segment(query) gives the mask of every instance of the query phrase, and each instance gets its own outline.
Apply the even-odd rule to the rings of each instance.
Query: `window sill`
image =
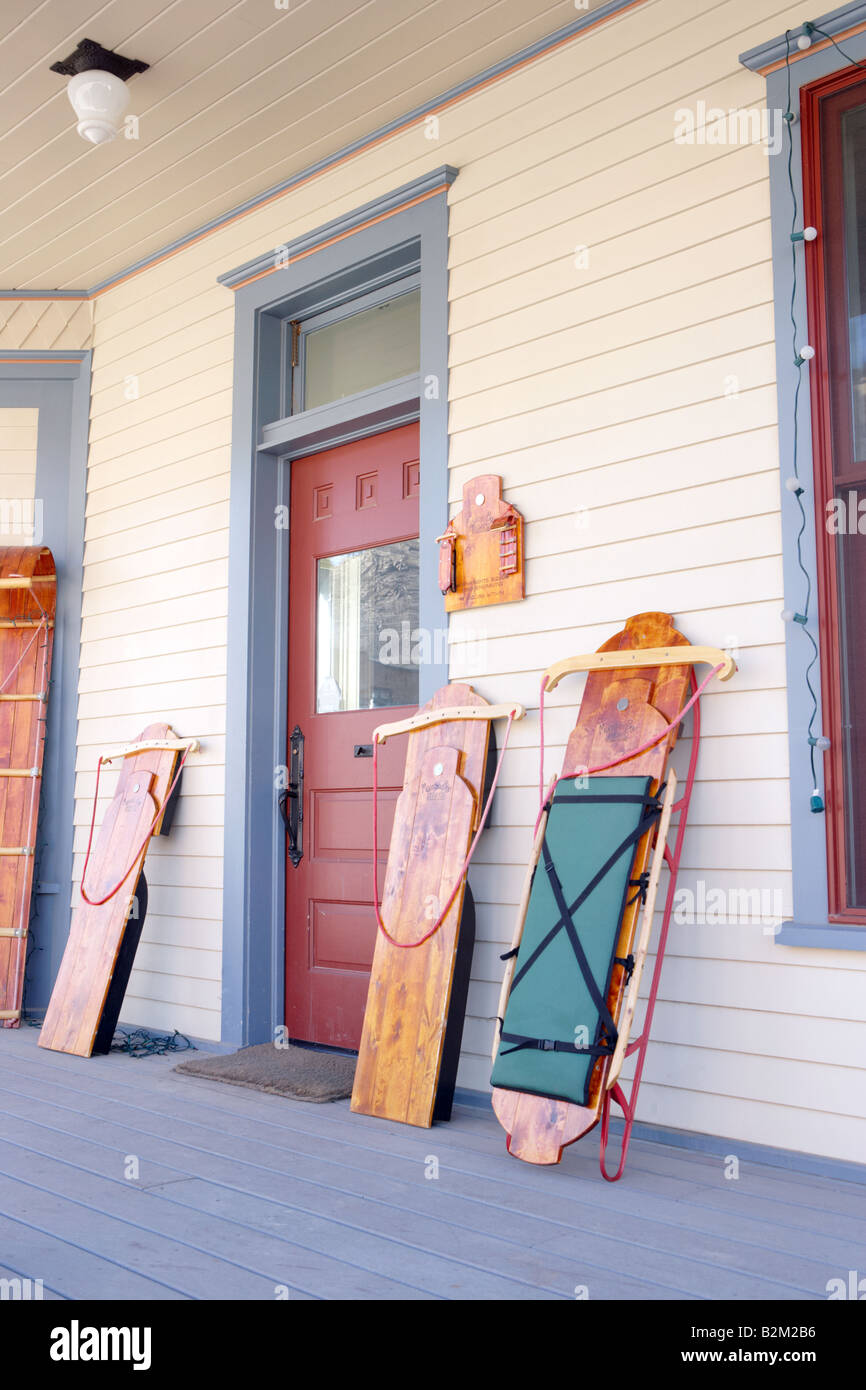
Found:
[[[306,451],[335,447],[378,429],[391,429],[418,418],[421,385],[419,375],[414,374],[366,391],[263,426],[257,453],[291,453],[296,457]]]
[[[843,925],[827,922],[816,924],[807,924],[794,921],[788,921],[783,923],[774,939],[776,943],[787,946],[837,950],[855,950],[866,951],[866,925]]]

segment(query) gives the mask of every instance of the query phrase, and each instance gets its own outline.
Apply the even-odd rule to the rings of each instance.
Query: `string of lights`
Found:
[[[818,782],[815,751],[830,748],[829,739],[814,731],[820,707],[813,677],[819,658],[818,645],[809,626],[810,610],[812,602],[812,579],[804,560],[802,546],[807,524],[807,513],[803,499],[806,489],[800,476],[799,459],[799,404],[804,368],[815,356],[814,347],[802,342],[796,316],[796,304],[799,286],[798,267],[798,244],[812,242],[818,237],[815,227],[798,227],[800,211],[794,178],[793,161],[794,144],[792,127],[796,117],[793,109],[791,73],[791,30],[785,30],[787,98],[784,115],[787,144],[787,173],[791,204],[791,286],[790,313],[793,364],[797,373],[794,396],[792,447],[792,474],[784,483],[799,509],[799,526],[796,538],[797,564],[804,580],[804,597],[800,610],[784,609],[782,619],[800,627],[810,647],[810,655],[804,673],[811,709],[807,727],[807,739],[812,786],[810,809],[816,813],[824,812],[825,804]],[[796,41],[801,50],[810,47],[812,32],[820,32],[815,25],[806,23]]]

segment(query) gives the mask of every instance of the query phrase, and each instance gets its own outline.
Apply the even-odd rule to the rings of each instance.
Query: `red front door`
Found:
[[[303,809],[296,865],[287,849],[286,936],[286,1020],[290,1038],[349,1048],[359,1046],[376,930],[372,899],[372,853],[371,746],[374,727],[413,712],[418,704],[418,666],[412,659],[418,621],[418,426],[413,424],[293,462],[291,484],[288,736],[290,776],[301,755],[297,729],[303,737],[303,789],[294,806]],[[394,804],[402,784],[405,749],[398,738],[380,748],[380,858],[387,854]]]

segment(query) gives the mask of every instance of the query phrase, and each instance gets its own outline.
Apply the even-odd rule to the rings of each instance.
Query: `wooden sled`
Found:
[[[89,844],[80,889],[80,901],[73,914],[70,933],[39,1039],[39,1046],[82,1056],[109,1052],[146,915],[147,885],[142,871],[150,836],[168,833],[174,813],[181,772],[188,755],[199,748],[198,741],[177,739],[169,725],[160,723],[147,726],[135,742],[111,748],[100,756],[94,800],[94,819],[98,794],[99,772],[103,764],[122,759],[122,766],[112,802],[106,812],[91,856]]]
[[[451,1115],[474,939],[474,909],[465,876],[467,858],[485,820],[496,779],[491,770],[492,720],[523,717],[521,706],[489,705],[466,684],[444,686],[413,718],[375,729],[374,746],[397,734],[409,733],[403,788],[396,805],[379,924],[351,1105],[352,1111],[426,1127]]]
[[[732,658],[717,649],[690,646],[666,613],[647,613],[634,617],[596,653],[569,659],[549,668],[542,681],[542,697],[572,672],[589,671],[576,726],[569,739],[560,777],[544,798],[501,992],[494,1052],[493,1108],[507,1135],[508,1152],[534,1164],[558,1164],[564,1148],[601,1123],[600,1167],[604,1178],[615,1182],[624,1170],[664,955],[697,760],[699,740],[699,694],[714,675],[725,681],[736,669]],[[618,862],[628,885],[611,920],[619,924],[602,973],[591,973],[599,999],[598,1030],[590,1043],[531,1037],[510,1031],[509,1006],[514,980],[525,981],[543,956],[547,934],[533,927],[534,951],[520,951],[530,905],[546,907],[543,894],[560,888],[548,841],[550,809],[564,787],[575,792],[562,799],[577,803],[582,787],[589,803],[637,801],[634,787],[645,779],[647,806],[635,822],[633,860],[629,869],[625,855]],[[639,1037],[629,1041],[648,950],[662,862],[669,864],[670,876],[644,1022]],[[543,1081],[526,1091],[496,1085],[497,1072],[516,1068],[511,1055],[523,1049],[544,1060],[533,1068],[535,1078],[557,1072],[557,1083],[547,1095]],[[683,716],[691,706],[695,712],[691,757],[683,793],[677,800],[675,775],[666,766]],[[611,1101],[616,1100],[625,1119],[617,1171],[608,1172],[606,1159]],[[585,1069],[584,1104],[563,1096],[562,1076],[579,1065]],[[568,904],[561,892],[554,899],[552,936],[570,954],[570,942],[555,934],[568,924]],[[577,964],[590,948],[580,941],[580,915],[598,888],[578,893],[578,917],[572,916]],[[636,1052],[637,1062],[628,1097],[619,1081],[624,1060]],[[593,883],[595,863],[576,866],[568,865],[581,884]],[[715,668],[698,687],[692,669],[700,662]],[[672,813],[680,812],[672,849],[668,842]],[[583,822],[588,827],[602,816],[601,805]],[[572,861],[580,859],[581,846],[572,842]],[[624,789],[616,796],[603,794],[618,784]]]
[[[20,1023],[35,864],[36,839],[56,606],[56,577],[52,553],[43,546],[0,548],[0,784],[0,1022],[6,1027],[17,1027]]]

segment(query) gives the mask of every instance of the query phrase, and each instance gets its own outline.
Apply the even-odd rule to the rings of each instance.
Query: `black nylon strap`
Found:
[[[626,851],[638,841],[660,818],[662,808],[654,804],[655,800],[646,804],[651,807],[650,812],[616,849],[588,883],[573,904],[569,908],[563,899],[557,903],[561,916],[516,973],[511,986],[512,990],[517,986],[528,970],[567,922],[571,922],[573,932],[573,916]],[[552,867],[552,861],[545,836],[542,847],[545,858],[545,866],[550,874],[549,862]],[[556,897],[556,890],[551,879],[551,885]],[[645,798],[641,797],[639,801],[644,802]],[[559,893],[562,898],[561,887]]]
[[[556,797],[557,804],[567,803],[592,804],[600,803],[615,804],[644,804],[648,798],[641,794],[588,794],[586,795],[561,795]]]
[[[635,961],[634,957],[631,953],[625,957],[614,956],[614,962],[622,966],[625,972],[626,984],[630,979],[635,967]]]
[[[648,871],[644,871],[637,879],[628,879],[629,886],[633,887],[637,890],[627,901],[626,906],[631,906],[640,898],[642,904],[646,903],[648,892],[650,875]]]
[[[569,911],[554,864],[545,840],[542,847],[545,860],[545,865],[557,907],[561,915],[560,920],[565,929],[587,987],[600,1017],[614,1045],[618,1037],[616,1025],[598,986],[575,928],[573,917],[573,909]]]
[[[525,1035],[508,1033],[500,1031],[500,1041],[515,1044],[510,1047],[501,1049],[501,1055],[505,1056],[517,1051],[530,1049],[544,1051],[551,1051],[598,1057],[610,1055],[615,1045],[605,1043],[583,1047],[578,1047],[571,1041],[533,1038]]]

